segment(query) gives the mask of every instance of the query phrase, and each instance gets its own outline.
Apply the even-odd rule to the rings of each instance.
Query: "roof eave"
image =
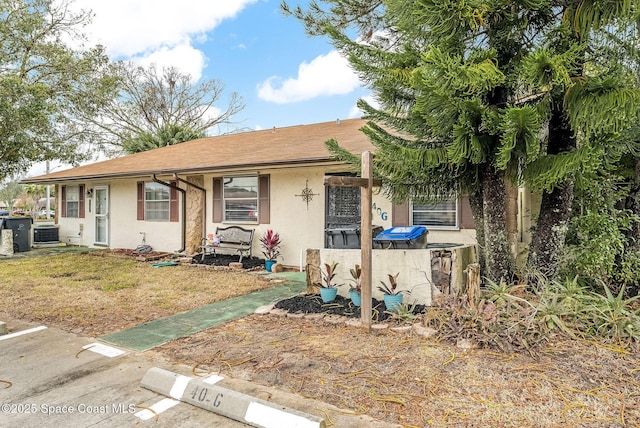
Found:
[[[251,163],[210,167],[182,168],[176,168],[157,170],[145,170],[121,172],[117,173],[93,174],[88,174],[76,176],[70,176],[48,177],[46,175],[38,177],[28,178],[20,180],[21,184],[57,183],[73,181],[79,181],[113,179],[130,178],[145,176],[156,175],[191,174],[198,173],[202,174],[207,173],[223,172],[236,170],[240,171],[250,169],[265,169],[288,168],[304,165],[309,166],[314,164],[319,165],[335,165],[344,164],[344,162],[324,157],[326,158],[317,158],[301,159],[293,161],[285,161],[258,163]]]

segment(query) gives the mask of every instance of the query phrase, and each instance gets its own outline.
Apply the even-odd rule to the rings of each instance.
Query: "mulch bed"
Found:
[[[223,254],[211,255],[205,255],[204,260],[202,260],[202,255],[199,254],[192,257],[192,264],[202,264],[212,266],[229,266],[230,263],[235,263],[239,262],[240,255],[229,255]],[[252,270],[265,269],[265,260],[257,257],[243,257],[242,261],[243,269]]]
[[[354,306],[350,298],[346,298],[338,295],[334,301],[329,303],[324,303],[319,294],[305,294],[282,300],[275,304],[275,308],[286,310],[291,313],[320,313],[343,316],[349,318],[360,318],[361,307]],[[372,298],[372,313],[374,322],[384,322],[397,316],[390,310],[389,312],[384,302]],[[412,312],[416,317],[425,312],[425,305],[412,305],[413,310]]]

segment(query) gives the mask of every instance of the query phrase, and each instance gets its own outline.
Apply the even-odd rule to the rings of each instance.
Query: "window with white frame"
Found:
[[[224,177],[223,195],[224,207],[224,221],[243,222],[258,222],[258,176],[241,176],[239,177]]]
[[[413,203],[411,206],[411,217],[413,225],[422,225],[427,226],[432,229],[456,229],[459,227],[458,222],[458,197],[453,197],[443,201],[431,203]]]
[[[73,218],[79,218],[80,192],[80,186],[66,186],[65,193],[66,217]]]
[[[154,182],[145,182],[144,205],[144,219],[150,221],[169,221],[170,215],[170,188],[161,184]]]

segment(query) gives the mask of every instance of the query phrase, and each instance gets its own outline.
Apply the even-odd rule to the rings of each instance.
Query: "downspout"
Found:
[[[175,180],[182,182],[197,189],[201,191],[203,195],[203,211],[202,228],[202,232],[201,236],[204,237],[206,236],[206,219],[207,221],[206,212],[207,202],[206,193],[206,189],[188,181],[179,177],[177,173],[174,173]]]
[[[155,182],[176,190],[182,192],[182,217],[181,236],[181,243],[182,247],[177,251],[181,253],[185,251],[186,243],[185,241],[186,237],[186,191],[178,186],[168,182],[164,182],[158,179],[154,173],[151,178]]]

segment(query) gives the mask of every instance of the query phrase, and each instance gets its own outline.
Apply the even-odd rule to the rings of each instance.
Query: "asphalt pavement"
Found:
[[[215,386],[261,401],[267,400],[278,407],[324,420],[325,426],[357,428],[383,428],[399,426],[377,421],[365,415],[354,415],[351,411],[339,409],[329,404],[276,389],[211,373],[194,373],[192,367],[171,363],[161,354],[145,345],[127,347],[127,342],[118,337],[111,341],[76,335],[51,326],[35,324],[11,318],[0,309],[0,321],[5,323],[7,334],[0,330],[0,427],[44,428],[65,426],[70,427],[223,427],[228,428],[252,426],[281,428],[286,420],[292,419],[280,412],[277,421],[270,410],[262,413],[263,419],[249,425],[219,414],[212,408],[205,408],[190,404],[186,396],[177,400],[172,387],[170,397],[142,386],[143,377],[157,370],[168,371],[182,381],[182,391],[188,391],[187,384],[196,387],[215,382]],[[0,257],[0,261],[20,258],[50,256],[63,252],[87,251],[80,247],[50,247],[17,254],[13,257]],[[237,312],[242,317],[241,311],[260,302],[248,301]],[[306,427],[311,425],[293,423],[287,426]],[[147,328],[144,335],[159,335]],[[127,338],[134,337],[138,331],[134,328]],[[263,297],[271,300],[275,297],[270,294]],[[165,321],[156,324],[166,328]],[[216,323],[226,322],[223,316]],[[172,338],[163,338],[162,343]],[[200,316],[197,309],[193,314]]]

